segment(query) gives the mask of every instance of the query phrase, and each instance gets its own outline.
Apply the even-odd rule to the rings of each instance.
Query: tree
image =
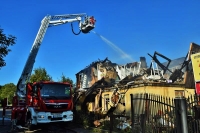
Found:
[[[71,84],[72,86],[73,84],[73,80],[68,77],[66,77],[62,72],[61,79],[57,80],[60,82],[67,82]]]
[[[34,69],[34,73],[32,74],[30,78],[30,82],[31,82],[34,83],[32,82],[46,81],[52,81],[52,77],[48,74],[45,68],[43,68],[39,67],[39,68]]]
[[[9,55],[8,54],[11,50],[10,51],[9,46],[11,46],[15,44],[16,38],[15,36],[10,35],[6,36],[3,32],[3,29],[0,28],[0,69],[4,66],[6,65],[5,60],[3,58],[7,56],[5,55]]]
[[[3,100],[4,98],[8,98],[8,103],[11,104],[12,102],[13,97],[16,91],[16,85],[12,84],[14,83],[8,83],[10,84],[5,84],[5,85],[1,87],[0,92],[0,100]]]
[[[72,87],[72,92],[73,94],[75,85],[73,84],[73,80],[68,77],[66,77],[62,72],[61,79],[58,80],[58,82],[64,82],[62,83],[67,82],[71,84],[73,88]]]

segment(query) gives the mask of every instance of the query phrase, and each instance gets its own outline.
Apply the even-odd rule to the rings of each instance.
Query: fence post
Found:
[[[134,132],[134,120],[135,122],[134,117],[134,111],[133,98],[133,94],[130,94],[131,100],[131,118],[132,124],[131,125],[132,129],[132,133]]]
[[[176,98],[174,99],[175,107],[176,123],[176,129],[177,133],[188,133],[187,117],[187,111],[186,113],[187,109],[186,104],[186,99],[184,98]]]
[[[146,114],[140,114],[140,118],[141,122],[140,124],[142,131],[142,133],[145,133],[146,123]]]
[[[5,116],[6,112],[6,108],[8,104],[6,103],[8,103],[8,99],[6,98],[4,98],[4,100],[2,102],[3,109],[2,114],[2,125],[4,125]]]
[[[109,133],[112,133],[113,129],[113,110],[110,114],[110,128]]]

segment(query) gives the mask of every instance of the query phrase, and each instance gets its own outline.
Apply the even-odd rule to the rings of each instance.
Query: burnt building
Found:
[[[77,73],[76,76],[77,89],[80,88],[87,88],[91,87],[94,83],[103,78],[108,82],[116,83],[129,75],[133,76],[139,74],[141,68],[146,68],[147,66],[146,60],[145,57],[141,57],[140,60],[140,62],[133,62],[122,65],[118,65],[120,64],[113,63],[107,58],[103,60],[100,60],[93,62],[88,66]]]

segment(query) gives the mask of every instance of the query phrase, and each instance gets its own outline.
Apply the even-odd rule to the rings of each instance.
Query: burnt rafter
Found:
[[[94,83],[85,93],[85,95],[86,97],[93,93],[95,91],[100,88],[104,89],[105,88],[115,86],[113,84],[105,80],[105,78],[102,78],[102,79]]]
[[[173,84],[177,79],[182,77],[184,73],[182,71],[183,68],[186,67],[186,71],[188,71],[188,65],[191,60],[189,60],[191,59],[187,60],[188,56],[188,52],[187,55],[186,55],[184,60],[180,69],[177,69],[171,74],[169,79],[172,80]]]
[[[172,73],[168,68],[170,63],[171,63],[171,59],[170,59],[163,55],[155,51],[153,56],[148,53],[148,54],[159,66],[160,67],[163,69],[163,73],[164,75],[167,70]],[[168,61],[167,65],[166,66],[161,63],[160,62],[157,58],[157,55],[163,58]],[[152,66],[153,65],[150,65],[150,70]]]
[[[122,85],[123,86],[128,84],[126,83],[137,80],[142,80],[142,76],[144,75],[138,75],[132,76],[130,75],[126,77],[120,81],[119,82],[118,86],[119,85]]]

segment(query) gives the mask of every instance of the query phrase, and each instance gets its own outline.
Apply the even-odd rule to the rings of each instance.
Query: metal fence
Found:
[[[173,99],[173,98],[150,94],[144,93],[146,94],[131,94],[131,108],[132,116],[131,114],[132,124],[132,132],[137,133],[200,133],[200,96],[194,95],[192,95],[186,98],[182,97]]]

